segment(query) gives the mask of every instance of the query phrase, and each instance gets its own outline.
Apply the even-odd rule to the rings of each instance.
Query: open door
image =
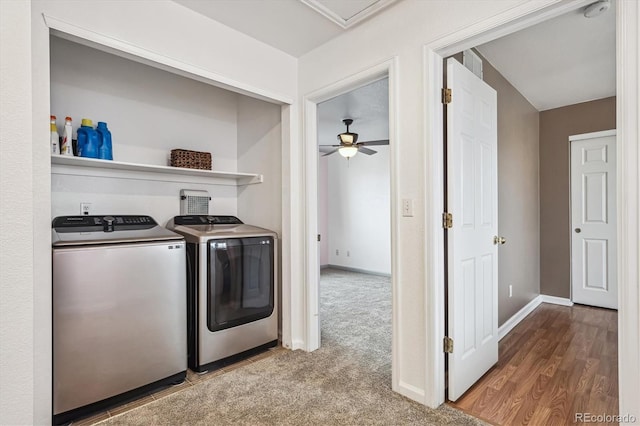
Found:
[[[447,230],[448,256],[448,382],[448,399],[455,401],[488,370],[498,361],[498,291],[497,249],[499,243],[504,243],[504,239],[497,237],[498,226],[497,173],[497,96],[494,90],[455,59],[447,59],[447,85],[451,92],[451,100],[447,105],[447,208],[452,217],[452,226]]]

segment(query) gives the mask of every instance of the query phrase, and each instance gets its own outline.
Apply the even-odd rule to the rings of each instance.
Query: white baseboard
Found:
[[[291,350],[302,350],[306,351],[306,346],[304,341],[300,339],[294,339],[291,344]]]
[[[351,272],[362,273],[372,275],[382,276],[387,277],[391,277],[390,273],[381,272],[366,270],[367,269],[356,268],[345,266],[339,265],[329,264],[325,266],[327,267],[326,268],[336,269]]]
[[[573,306],[573,303],[570,299],[546,295],[539,295],[526,305],[519,311],[506,321],[503,325],[498,328],[498,336],[500,341],[504,337],[516,326],[529,314],[542,303],[547,303],[565,306]]]
[[[545,295],[539,295],[542,299],[542,303],[547,303],[565,306],[573,306],[573,302],[570,299],[553,296]]]
[[[425,390],[415,386],[407,383],[403,381],[398,381],[398,387],[394,390],[400,394],[419,403],[424,404],[425,396]]]
[[[528,315],[540,305],[543,301],[544,296],[539,295],[532,300],[515,314],[510,318],[501,326],[498,329],[498,336],[500,341],[504,337],[516,326]]]

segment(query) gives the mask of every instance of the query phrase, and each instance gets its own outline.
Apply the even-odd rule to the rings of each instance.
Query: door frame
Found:
[[[573,253],[574,249],[573,244],[573,222],[572,224],[573,203],[571,202],[573,195],[572,181],[571,177],[572,173],[571,167],[572,157],[571,143],[595,138],[611,136],[616,136],[617,132],[615,129],[593,132],[581,134],[571,135],[568,137],[569,145],[569,182],[570,194],[569,215],[570,225],[569,230],[570,258],[570,264],[573,260]],[[574,283],[573,280],[573,266],[570,269],[570,299],[572,303],[574,295],[573,290]],[[617,263],[616,265],[607,265],[610,267],[617,267]],[[618,195],[616,192],[616,204],[617,202]],[[616,227],[616,238],[618,233]],[[616,156],[616,162],[617,160],[617,154]],[[618,284],[616,281],[616,287]],[[616,143],[618,142],[616,138]]]
[[[398,229],[398,173],[399,169],[397,139],[397,101],[399,94],[397,71],[398,57],[394,57],[325,87],[307,94],[302,98],[303,120],[302,125],[305,179],[304,186],[304,221],[305,276],[304,331],[305,337],[304,342],[300,342],[300,349],[311,351],[320,348],[319,281],[319,263],[317,238],[318,230],[318,177],[317,104],[353,90],[385,77],[389,78],[389,114],[390,168],[391,270],[392,301],[392,387],[396,390],[398,335],[397,306],[398,276],[397,272],[398,264]]]
[[[444,241],[441,221],[444,195],[443,166],[443,117],[440,92],[443,85],[443,58],[590,4],[592,0],[574,0],[565,2],[526,3],[473,25],[454,32],[423,47],[425,116],[426,177],[425,216],[426,243],[425,282],[429,284],[425,295],[426,325],[428,346],[426,356],[426,404],[434,408],[445,401],[445,366],[442,342],[444,335],[444,271],[445,267],[443,253]],[[638,122],[640,93],[637,78],[640,71],[638,64],[640,5],[634,1],[620,0],[617,4],[616,28],[617,122],[616,144],[618,148],[617,167],[618,268],[619,297],[618,332],[619,358],[619,389],[620,413],[639,413],[634,400],[640,392],[640,368],[637,364],[637,357],[640,352],[640,316],[637,309],[640,304],[638,257],[640,253],[637,237],[640,227],[638,170],[639,152],[636,142],[640,133]]]

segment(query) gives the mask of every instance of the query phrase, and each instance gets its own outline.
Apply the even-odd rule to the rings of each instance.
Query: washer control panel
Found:
[[[185,215],[181,216],[174,216],[174,224],[177,225],[193,226],[194,225],[231,225],[244,224],[241,220],[236,217],[232,216],[223,216],[201,215]]]
[[[106,232],[149,229],[157,226],[157,222],[150,216],[129,215],[108,215],[104,216],[64,216],[56,217],[53,221],[52,226],[56,231],[61,233],[82,232]]]

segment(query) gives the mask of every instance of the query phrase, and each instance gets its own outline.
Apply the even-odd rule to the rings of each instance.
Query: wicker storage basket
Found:
[[[186,150],[182,149],[173,149],[171,152],[170,164],[174,167],[190,168],[195,169],[212,170],[212,162],[211,153]]]

